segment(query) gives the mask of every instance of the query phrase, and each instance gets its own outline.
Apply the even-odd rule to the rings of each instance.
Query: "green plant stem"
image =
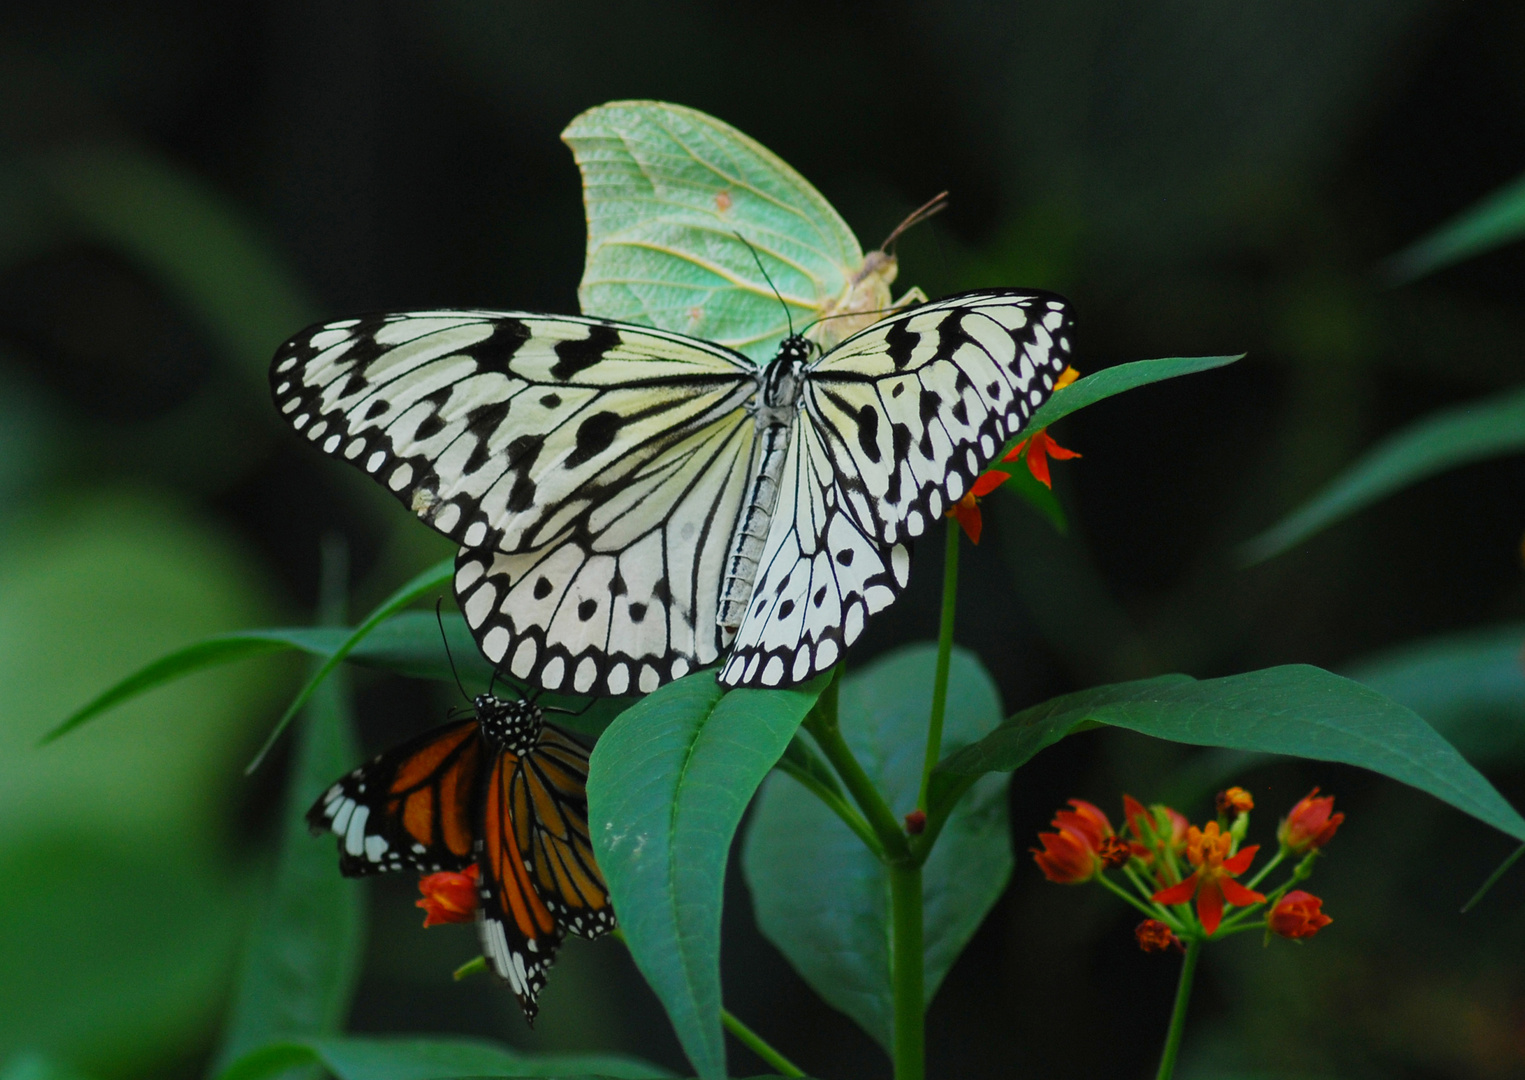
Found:
[[[1285,859],[1287,852],[1286,848],[1282,846],[1263,868],[1259,871],[1245,884],[1247,888],[1255,889],[1261,881]]]
[[[1099,874],[1095,880],[1146,916],[1164,922],[1175,932],[1182,933],[1184,929],[1171,914],[1158,905],[1146,903],[1108,878],[1103,874]]]
[[[837,791],[833,790],[809,772],[786,760],[781,760],[775,767],[792,778],[814,794],[846,824],[878,858],[884,859],[884,848],[876,834],[862,815]]]
[[[837,690],[839,679],[834,679],[803,724],[854,799],[883,848],[882,858],[889,862],[908,859],[907,835],[898,820],[854,755],[841,734],[837,721]]]
[[[932,700],[922,776],[916,807],[924,812],[928,809],[928,793],[932,772],[940,758],[956,607],[960,537],[960,524],[950,516],[947,521],[940,630]]]
[[[786,1077],[797,1078],[805,1077],[805,1073],[770,1045],[760,1036],[727,1010],[722,1007],[721,1014],[722,1024],[730,1033],[779,1074]]]
[[[893,1063],[895,1080],[923,1080],[925,1068],[924,1039],[924,965],[922,873],[920,863],[907,860],[888,863],[892,922]]]
[[[1202,945],[1201,937],[1194,936],[1188,939],[1166,1042],[1156,1080],[1168,1080],[1172,1077],[1184,1030],[1184,1025],[1198,958]]]

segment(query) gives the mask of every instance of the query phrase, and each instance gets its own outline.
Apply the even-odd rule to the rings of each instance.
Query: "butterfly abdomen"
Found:
[[[721,589],[716,622],[721,627],[727,645],[741,623],[750,600],[758,566],[764,550],[767,535],[777,503],[792,427],[784,424],[771,424],[763,431],[760,445],[758,470],[749,489],[747,501],[732,538]]]

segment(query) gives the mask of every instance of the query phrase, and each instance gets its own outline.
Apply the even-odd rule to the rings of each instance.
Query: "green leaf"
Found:
[[[361,883],[339,875],[333,843],[316,843],[309,834],[304,814],[324,790],[361,760],[343,678],[331,678],[309,700],[285,799],[282,845],[274,876],[246,945],[239,980],[218,1060],[222,1066],[273,1040],[331,1034],[342,1030],[358,977],[364,941],[364,913]]]
[[[793,690],[734,690],[723,694],[713,671],[702,671],[663,687],[626,711],[607,729],[593,751],[588,781],[589,817],[596,853],[633,958],[664,1006],[691,1062],[705,1080],[726,1075],[722,1029],[719,953],[724,874],[732,836],[756,788],[776,764],[829,678],[825,675]]]
[[[143,264],[202,321],[212,341],[264,392],[265,374],[273,350],[293,329],[314,322],[316,306],[297,284],[291,270],[237,208],[198,177],[166,159],[130,145],[116,143],[77,146],[33,159],[33,167],[46,182],[62,214],[76,229]]]
[[[888,1050],[891,1041],[890,936],[888,879],[883,865],[830,810],[787,776],[770,778],[759,798],[743,848],[742,862],[760,929],[825,1001],[850,1016]],[[1003,777],[987,777],[957,806],[924,867],[925,987],[929,1003],[952,964],[1005,888],[1013,865]],[[839,701],[839,722],[843,736],[898,816],[916,807],[936,656],[934,645],[915,645],[895,652],[843,680]],[[1001,706],[993,681],[972,655],[956,648],[952,656],[944,737],[946,746],[958,747],[978,739],[1000,722]]]
[[[796,328],[802,328],[844,294],[865,260],[858,241],[830,203],[791,167],[752,138],[697,110],[655,101],[619,101],[597,107],[577,116],[562,134],[583,174],[589,245],[579,295],[583,312],[657,327],[727,344],[760,361],[770,360],[779,341],[789,332],[789,321],[773,289],[778,288]],[[772,285],[759,273],[759,258]]]
[[[286,727],[316,689],[349,653],[389,616],[435,590],[449,585],[453,577],[454,559],[448,559],[422,572],[395,592],[373,611],[328,658],[292,702],[245,771],[252,773],[259,765]]]
[[[1239,355],[1150,359],[1116,365],[1085,376],[1050,397],[1035,413],[1022,430],[1026,432],[1044,428],[1071,414],[1108,397],[1152,383],[1222,367],[1242,359],[1245,354]]]
[[[1433,637],[1404,645],[1359,661],[1345,669],[1342,673],[1418,713],[1472,763],[1481,766],[1510,766],[1525,760],[1525,673],[1521,667],[1521,653],[1525,640],[1525,622]]]
[[[1483,253],[1525,236],[1525,175],[1500,188],[1385,262],[1382,267],[1383,275],[1394,285],[1409,283],[1437,270]]]
[[[980,773],[1018,769],[1043,748],[1073,732],[1105,724],[1177,742],[1338,762],[1363,767],[1422,790],[1516,838],[1525,839],[1525,821],[1478,771],[1417,714],[1362,685],[1312,666],[1290,665],[1200,682],[1178,675],[1100,687],[1057,698],[1014,715],[988,737],[946,758],[934,772],[934,812]]]
[[[1335,522],[1349,516],[1395,492],[1441,472],[1467,464],[1525,450],[1525,390],[1513,390],[1497,396],[1436,413],[1381,441],[1304,505],[1244,546],[1243,557],[1250,564],[1282,553]]]
[[[10,1059],[0,1069],[0,1080],[91,1080],[87,1074],[46,1056],[34,1053],[22,1053]]]
[[[524,1053],[504,1045],[483,1040],[441,1037],[335,1038],[302,1040],[268,1045],[245,1055],[222,1072],[218,1080],[262,1080],[278,1076],[297,1065],[320,1064],[339,1080],[439,1080],[471,1076],[563,1078],[602,1076],[618,1080],[657,1080],[674,1076],[670,1071],[636,1058],[620,1054]]]
[[[1012,478],[1001,487],[1024,501],[1041,516],[1048,520],[1060,534],[1067,535],[1069,530],[1068,521],[1063,509],[1053,491],[1034,477],[1023,461],[1019,460],[1008,470]]]

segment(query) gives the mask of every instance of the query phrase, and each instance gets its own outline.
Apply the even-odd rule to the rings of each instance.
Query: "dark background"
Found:
[[[1345,669],[1375,650],[1445,631],[1521,619],[1525,468],[1517,459],[1472,466],[1421,484],[1263,566],[1240,569],[1234,547],[1281,517],[1381,435],[1431,411],[1521,382],[1525,248],[1505,249],[1400,290],[1380,287],[1375,264],[1525,169],[1525,8],[1502,0],[907,4],[79,3],[63,0],[0,10],[0,823],[0,1057],[42,1049],[105,1077],[197,1076],[214,1045],[241,935],[270,860],[284,760],[245,780],[240,769],[299,676],[297,665],[249,663],[154,693],[43,752],[33,739],[113,680],[168,649],[221,630],[310,619],[322,536],[338,532],[351,543],[356,611],[449,552],[378,490],[285,432],[268,404],[263,371],[276,344],[309,321],[359,310],[474,305],[573,312],[584,250],[578,174],[557,133],[582,109],[614,98],[662,98],[706,110],[759,139],[817,184],[871,248],[911,207],[947,187],[952,209],[902,242],[902,282],[935,294],[973,286],[1046,286],[1075,301],[1082,372],[1145,357],[1248,352],[1242,363],[1105,401],[1055,430],[1084,459],[1056,466],[1068,536],[1004,493],[987,501],[987,540],[965,556],[958,637],[994,671],[1010,709],[1086,684],[1177,670],[1203,677],[1292,661]],[[1465,917],[1456,911],[1512,844],[1455,811],[1353,770],[1282,763],[1235,775],[1259,800],[1254,839],[1316,782],[1351,815],[1313,884],[1336,923],[1305,947],[1242,937],[1208,950],[1187,1037],[1184,1077],[1525,1077],[1525,870]],[[1024,852],[1062,799],[1084,795],[1117,816],[1122,789],[1206,816],[1217,758],[1116,733],[1072,738],[1017,774],[1011,802],[1018,871],[930,1011],[933,1076],[1138,1077],[1153,1074],[1176,963],[1135,950],[1129,911],[1103,894],[1045,884]],[[559,962],[532,1034],[504,990],[447,977],[475,948],[469,927],[419,932],[411,881],[378,881],[353,1031],[479,1033],[534,1047],[627,1049],[682,1068],[670,1027],[617,944],[573,942]],[[813,1073],[838,1078],[885,1076],[887,1060],[852,1024],[820,1003],[752,927],[745,889],[732,868],[724,956],[727,1004]],[[435,721],[449,700],[430,686],[359,677],[359,713],[367,751]],[[853,659],[935,634],[939,551],[923,545],[909,595],[873,624]],[[1517,806],[1525,799],[1525,754],[1480,762]],[[733,1046],[738,1073],[761,1067]]]

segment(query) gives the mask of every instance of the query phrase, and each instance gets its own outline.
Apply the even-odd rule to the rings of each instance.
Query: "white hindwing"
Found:
[[[745,407],[758,388],[758,368],[739,353],[681,336],[592,319],[476,311],[439,311],[344,320],[304,331],[280,348],[270,370],[276,404],[291,425],[330,455],[351,461],[376,477],[424,521],[464,546],[457,560],[456,597],[477,641],[491,661],[547,688],[614,694],[644,691],[717,659],[722,643],[715,623],[720,575],[752,461],[755,426]]]

